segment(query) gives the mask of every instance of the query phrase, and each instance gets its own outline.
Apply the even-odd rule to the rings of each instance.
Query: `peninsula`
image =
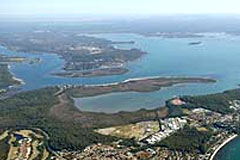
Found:
[[[26,60],[26,58],[24,57],[10,56],[12,57],[1,55],[0,53],[0,63],[16,63],[25,62]]]
[[[11,86],[17,85],[21,85],[22,83],[22,81],[14,77],[9,71],[8,65],[6,64],[0,64],[0,89],[4,89],[4,90]]]
[[[148,78],[139,78],[131,79],[118,83],[100,85],[78,86],[72,85],[74,86],[68,85],[62,88],[63,91],[66,92],[75,98],[77,98],[93,96],[115,92],[151,92],[159,90],[165,87],[170,87],[177,84],[192,83],[214,83],[217,81],[216,80],[208,78],[190,77],[152,77]]]
[[[65,64],[63,68],[63,72],[58,73],[54,73],[54,75],[68,77],[88,77],[97,76],[118,75],[126,73],[128,70],[124,68],[124,65],[129,62],[133,61],[141,57],[146,54],[146,53],[138,49],[133,48],[131,49],[123,49],[115,48],[115,44],[125,44],[132,45],[136,42],[132,41],[121,41],[117,42],[111,41],[105,39],[92,37],[88,36],[80,35],[73,32],[68,32],[64,33],[55,31],[54,32],[48,31],[50,32],[44,32],[14,33],[5,33],[1,35],[0,40],[0,45],[4,46],[11,50],[19,52],[36,53],[45,53],[56,54],[65,60]]]
[[[10,87],[15,86],[22,85],[24,82],[20,79],[13,76],[11,72],[10,74],[9,67],[9,63],[21,63],[26,61],[26,58],[22,57],[12,56],[5,56],[1,54],[0,55],[0,94],[6,92]]]

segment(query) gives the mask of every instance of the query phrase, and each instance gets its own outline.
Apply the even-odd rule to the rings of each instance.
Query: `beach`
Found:
[[[234,139],[239,135],[235,134],[234,135],[225,140],[214,152],[211,156],[209,160],[214,160],[214,158],[217,154],[223,147]]]
[[[14,76],[13,75],[12,79],[19,82],[21,84],[19,85],[24,85],[25,83],[23,80]]]

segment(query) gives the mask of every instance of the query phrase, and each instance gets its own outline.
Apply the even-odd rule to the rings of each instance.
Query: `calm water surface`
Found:
[[[222,148],[216,156],[214,160],[239,160],[240,158],[240,137],[238,137],[229,143],[223,148]]]
[[[155,92],[147,93],[115,93],[88,98],[77,99],[76,102],[77,106],[82,110],[103,112],[114,112],[122,110],[132,111],[141,108],[154,108],[163,104],[165,100],[170,98],[175,95],[192,94],[194,95],[199,94],[213,93],[223,91],[229,89],[236,88],[240,81],[240,61],[240,37],[235,37],[226,35],[208,36],[204,38],[185,38],[165,39],[157,37],[146,37],[134,34],[100,34],[92,36],[100,37],[115,41],[135,41],[135,44],[126,44],[116,45],[116,47],[123,48],[138,48],[149,53],[136,61],[125,65],[131,70],[127,74],[114,76],[89,78],[78,78],[74,79],[57,77],[51,76],[51,73],[60,71],[63,66],[64,61],[56,55],[52,54],[45,54],[37,55],[20,53],[16,53],[0,47],[0,52],[9,55],[17,55],[31,57],[39,57],[42,59],[42,63],[33,65],[27,64],[11,64],[11,71],[18,77],[24,80],[26,85],[22,86],[22,90],[30,90],[56,84],[98,84],[118,82],[131,78],[155,76],[201,76],[214,78],[219,81],[215,84],[202,84],[180,85]],[[202,45],[187,45],[191,42],[195,42],[196,41],[202,41]]]

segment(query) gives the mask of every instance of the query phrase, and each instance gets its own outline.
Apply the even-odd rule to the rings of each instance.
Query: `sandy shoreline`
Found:
[[[14,76],[13,75],[12,79],[19,82],[21,84],[19,85],[24,85],[25,83],[23,80]]]
[[[127,79],[120,82],[107,83],[103,84],[87,84],[82,86],[91,87],[95,87],[108,86],[117,85],[130,82],[132,81],[136,81],[147,80],[151,79],[166,78],[170,78],[168,79],[175,78],[193,78],[208,79],[213,79],[210,77],[203,77],[191,76],[187,77],[189,76],[147,76],[149,77],[145,77],[131,78]]]
[[[198,76],[200,77],[194,76],[149,76],[147,77],[143,77],[135,78],[131,78],[123,81],[123,83],[129,82],[132,81],[146,80],[151,79],[166,78],[194,78],[209,79],[213,79],[210,77],[204,77]]]
[[[214,152],[211,156],[209,160],[214,160],[214,158],[217,154],[223,147],[234,139],[239,135],[236,134],[230,137],[221,144]]]
[[[8,69],[12,76],[12,79],[20,83],[20,85],[24,85],[25,84],[24,80],[21,79],[16,77],[17,76],[13,75],[15,74],[10,71],[11,69],[11,67],[8,63],[7,67],[8,65]],[[15,86],[9,86],[10,88]],[[18,86],[18,85],[17,84],[17,86]]]

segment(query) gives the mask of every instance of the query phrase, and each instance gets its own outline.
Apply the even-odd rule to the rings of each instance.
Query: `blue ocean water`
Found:
[[[221,149],[218,153],[214,159],[215,160],[239,160],[240,154],[239,150],[240,148],[240,137],[238,137],[236,138]]]

